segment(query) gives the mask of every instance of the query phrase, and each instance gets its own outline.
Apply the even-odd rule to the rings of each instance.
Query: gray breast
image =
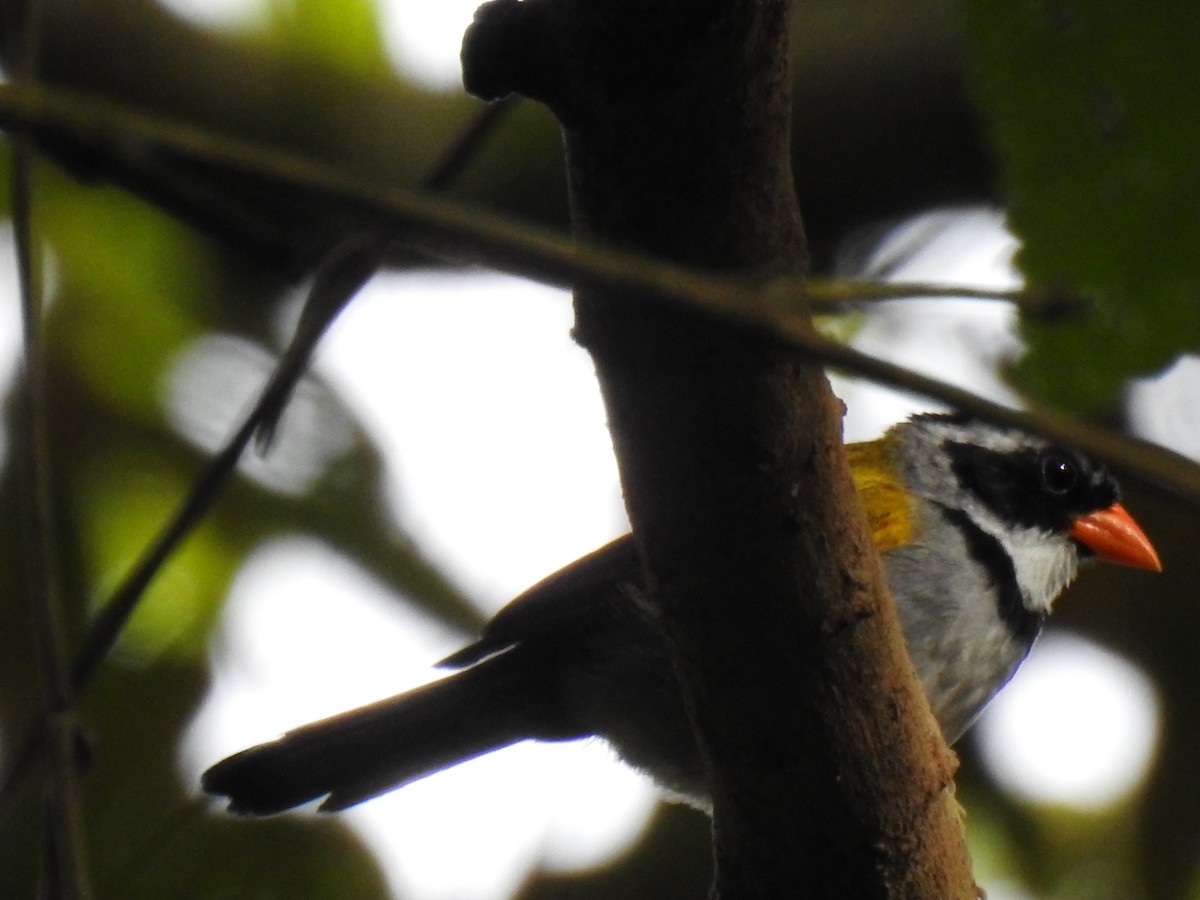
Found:
[[[960,737],[995,693],[1009,680],[1031,647],[1041,625],[1041,619],[1025,611],[1008,557],[989,559],[990,549],[980,547],[981,538],[955,520],[952,512],[932,503],[924,503],[920,524],[921,543],[892,550],[884,556],[884,563],[911,658],[945,737],[950,743]]]

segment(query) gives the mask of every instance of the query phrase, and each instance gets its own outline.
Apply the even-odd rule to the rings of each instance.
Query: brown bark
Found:
[[[720,897],[974,897],[975,893],[952,784],[953,758],[942,742],[909,666],[841,450],[840,407],[821,371],[784,348],[651,298],[577,290],[577,334],[596,362],[621,467],[627,504],[713,781],[716,891]],[[482,7],[463,47],[467,87],[488,98],[515,90],[550,104],[564,125],[576,233],[717,271],[771,273],[804,269],[804,240],[788,162],[790,119],[786,0],[497,0]]]

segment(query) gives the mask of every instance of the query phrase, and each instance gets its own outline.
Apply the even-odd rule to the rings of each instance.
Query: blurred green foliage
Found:
[[[1027,324],[1032,348],[1021,375],[1037,396],[1077,408],[1106,408],[1124,378],[1157,366],[1196,341],[1196,176],[1191,161],[1195,68],[1183,7],[1123,17],[1112,4],[990,4],[968,9],[972,75],[999,155],[1014,225],[1025,243],[1021,264],[1034,281],[1084,291],[1098,302],[1098,315],[1064,325]],[[264,352],[276,353],[273,325],[279,305],[315,261],[289,244],[328,225],[298,214],[289,233],[236,230],[261,199],[248,189],[243,208],[199,221],[108,184],[76,159],[68,172],[46,161],[34,168],[35,222],[53,295],[46,323],[59,568],[72,641],[183,499],[207,455],[174,430],[166,406],[167,372],[207,334],[231,335]],[[91,865],[99,897],[382,897],[387,889],[367,851],[337,819],[245,822],[214,813],[177,774],[177,741],[208,687],[207,648],[228,587],[247,555],[268,538],[301,530],[324,541],[445,622],[466,628],[477,623],[471,606],[393,522],[380,496],[380,458],[369,436],[334,392],[323,386],[327,415],[349,421],[352,436],[306,490],[289,494],[243,476],[229,486],[212,514],[161,572],[80,710],[92,745],[84,782]],[[299,150],[385,184],[415,183],[475,107],[470,99],[409,84],[392,73],[369,0],[274,0],[264,21],[243,33],[213,34],[175,19],[150,0],[47,1],[42,63],[44,78],[213,129]],[[1120,574],[1084,583],[1092,603],[1065,603],[1065,619],[1138,661],[1159,683],[1169,715],[1159,762],[1146,790],[1117,809],[1085,816],[1031,808],[999,791],[966,747],[961,791],[981,878],[1002,877],[1050,897],[1198,897],[1195,848],[1200,838],[1200,769],[1193,762],[1200,621],[1193,604],[1195,516],[1160,503],[1147,518],[1170,570],[1154,598]],[[936,202],[993,199],[996,179],[972,116],[940,115],[963,105],[962,49],[949,2],[799,3],[797,174],[815,248],[831,246],[855,228]],[[698,897],[708,885],[708,826],[696,813],[672,807],[655,818],[639,845],[604,869],[572,876],[534,872],[521,893],[533,897]],[[525,103],[453,189],[453,195],[533,221],[565,224],[566,193],[556,125],[546,111]],[[7,465],[0,490],[0,729],[7,754],[36,706],[36,675],[23,573],[18,468]],[[39,798],[32,782],[0,827],[0,897],[33,897],[39,858]],[[9,146],[2,144],[0,203],[8,216]],[[20,4],[0,1],[0,29]],[[205,193],[175,185],[198,204]]]
[[[379,13],[373,0],[347,0],[334,4],[319,0],[273,0],[267,6],[268,13],[262,36],[270,45],[294,56],[305,64],[325,67],[356,77],[387,79],[392,72],[379,29]]]
[[[1032,284],[1080,293],[1096,303],[1094,313],[1068,325],[1026,322],[1023,330],[1030,347],[1017,372],[1019,384],[1043,401],[1078,411],[1096,411],[1109,405],[1130,377],[1149,374],[1166,366],[1181,350],[1200,347],[1200,269],[1195,262],[1195,249],[1200,243],[1200,175],[1193,152],[1200,139],[1195,99],[1200,93],[1200,69],[1193,60],[1200,32],[1193,9],[1182,3],[1157,3],[1132,15],[1129,5],[1112,0],[965,3],[975,83],[1001,158],[1009,223],[1023,243],[1019,265]]]

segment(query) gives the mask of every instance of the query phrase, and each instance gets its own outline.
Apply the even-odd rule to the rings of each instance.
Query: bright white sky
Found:
[[[389,456],[388,475],[398,515],[486,609],[494,609],[525,586],[623,531],[623,512],[602,410],[588,359],[569,339],[570,305],[560,292],[492,276],[377,278],[354,303],[321,348],[318,370],[347,395]],[[415,685],[433,675],[428,665],[455,646],[455,635],[402,612],[367,575],[311,542],[295,541],[266,546],[246,565],[230,596],[213,694],[194,724],[182,767],[191,783],[215,759],[295,725]],[[508,895],[530,865],[592,866],[634,840],[657,796],[640,777],[615,763],[603,743],[521,746],[427,779],[347,814],[378,851],[399,897],[497,899]],[[1129,791],[1152,756],[1158,711],[1152,689],[1132,667],[1101,649],[1074,639],[1045,643],[981,724],[987,763],[1014,789],[1035,800],[1094,806]],[[861,330],[856,345],[944,378],[964,381],[1002,401],[1008,394],[994,376],[994,361],[1017,351],[1009,310],[999,304],[972,303],[954,307],[941,300],[882,308]],[[894,240],[934,244],[894,277],[1009,286],[1013,243],[993,213],[967,212],[948,230],[944,216],[911,222]],[[458,47],[476,0],[392,0],[384,16],[388,41],[399,66],[443,90],[459,85]],[[848,439],[866,439],[924,404],[868,386],[841,382],[836,386],[849,406]],[[245,26],[267,0],[164,0],[165,4],[210,24]],[[930,333],[938,333],[938,354],[928,354]]]
[[[421,81],[431,88],[442,90],[458,89],[461,85],[459,52],[462,36],[482,0],[380,0],[383,33],[388,50],[396,66],[408,76]],[[264,20],[267,9],[286,4],[289,0],[161,0],[162,5],[197,23],[214,28],[248,28]]]

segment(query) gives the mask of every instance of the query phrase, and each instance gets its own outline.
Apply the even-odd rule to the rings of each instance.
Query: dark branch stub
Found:
[[[561,64],[562,55],[558,48],[559,41],[558,24],[563,19],[557,13],[560,5],[552,0],[491,0],[479,7],[464,36],[461,54],[464,86],[467,91],[483,100],[492,101],[516,94],[543,102],[562,117],[568,100],[572,94],[565,81],[567,72]]]

